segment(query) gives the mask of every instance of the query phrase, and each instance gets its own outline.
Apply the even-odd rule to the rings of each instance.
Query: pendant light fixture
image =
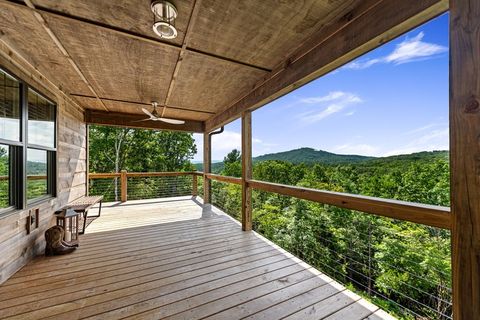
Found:
[[[154,15],[153,31],[161,38],[166,39],[173,39],[177,37],[177,31],[175,27],[175,20],[178,13],[176,7],[171,3],[167,1],[163,0],[153,0],[151,4],[151,9]]]

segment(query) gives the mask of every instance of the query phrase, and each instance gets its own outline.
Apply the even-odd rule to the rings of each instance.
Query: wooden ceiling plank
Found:
[[[181,125],[175,125],[159,121],[141,121],[146,118],[140,114],[135,114],[115,112],[108,112],[96,110],[85,110],[85,122],[88,124],[125,127],[138,128],[162,130],[179,131],[198,133],[202,133],[204,130],[204,122],[199,121],[187,120]]]
[[[89,89],[96,97],[105,110],[108,111],[108,109],[105,105],[100,99],[95,89],[91,85],[88,81],[83,73],[75,62],[72,58],[68,53],[68,52],[55,34],[50,28],[40,13],[36,9],[32,2],[29,0],[24,0],[25,4],[34,11],[34,16],[42,26],[48,34],[52,40],[69,62],[80,77],[85,83]]]
[[[402,1],[392,0],[384,0],[372,7],[366,13],[358,12],[349,17],[351,21],[340,30],[326,36],[320,45],[316,43],[311,45],[311,49],[279,72],[271,73],[269,78],[260,82],[252,89],[216,116],[206,121],[206,132],[210,132],[223,125],[241,116],[242,112],[254,110],[271,101],[325,74],[384,43],[430,19],[448,10],[448,0],[406,0]]]
[[[157,38],[148,36],[118,27],[115,27],[107,24],[76,16],[63,12],[58,11],[53,9],[40,6],[35,6],[35,10],[50,16],[67,20],[74,21],[93,26],[104,30],[134,39],[164,47],[173,48],[177,50],[181,50],[182,46],[171,42],[165,42]],[[251,68],[264,71],[271,71],[269,68],[227,57],[187,47],[185,51],[191,51],[196,53],[214,58],[237,65],[240,65]],[[23,7],[24,5],[14,0],[6,0],[6,1]]]

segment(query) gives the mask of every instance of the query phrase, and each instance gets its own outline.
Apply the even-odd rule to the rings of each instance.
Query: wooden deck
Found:
[[[201,203],[188,197],[125,202],[125,204],[105,204],[101,217],[89,224],[86,235],[81,236],[81,247],[71,255],[56,257],[39,257],[22,269],[0,287],[0,318],[13,319],[165,319],[303,319],[393,319],[377,307],[359,297],[331,279],[253,232],[242,232],[238,224],[215,208],[202,208]]]

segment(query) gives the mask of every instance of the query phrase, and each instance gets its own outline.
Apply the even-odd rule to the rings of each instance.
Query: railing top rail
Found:
[[[246,182],[251,188],[293,197],[320,203],[382,216],[445,229],[451,229],[452,219],[449,208],[445,207],[415,203],[403,201],[343,193],[299,187],[255,180],[247,180]],[[125,172],[126,177],[149,177],[172,176],[185,176],[189,175],[200,176],[204,176],[212,180],[240,185],[242,184],[242,179],[240,178],[196,171],[191,171],[187,172]],[[122,173],[91,173],[88,177],[92,179],[110,178],[121,177]]]
[[[142,177],[175,176],[198,175],[203,175],[203,173],[199,173],[192,171],[188,171],[186,172],[125,172],[126,176],[129,177]],[[112,178],[121,177],[122,173],[118,173],[89,173],[88,176],[89,179],[93,179]]]
[[[222,176],[222,175],[208,173],[204,175],[206,176],[210,179],[222,182],[236,184],[241,185],[242,181],[242,179],[237,177],[226,176]]]
[[[292,186],[254,180],[248,180],[247,183],[251,188],[284,195],[339,207],[368,213],[400,220],[412,222],[445,229],[451,229],[452,219],[449,208],[445,207],[394,200],[335,192]]]

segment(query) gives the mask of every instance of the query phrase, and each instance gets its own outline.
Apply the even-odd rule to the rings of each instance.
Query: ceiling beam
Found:
[[[201,0],[193,0],[193,8],[191,12],[185,33],[182,45],[178,57],[169,85],[163,104],[165,106],[167,106],[170,98],[172,94],[176,79],[182,63],[184,56],[186,52],[188,42],[190,38],[192,30],[196,20],[201,2]]]
[[[55,45],[65,57],[72,66],[75,71],[81,79],[95,96],[105,110],[108,111],[108,109],[105,105],[99,98],[98,94],[96,91],[86,78],[85,76],[58,38],[48,25],[41,14],[35,10],[36,8],[30,0],[24,0],[27,7],[33,10],[33,14],[36,20],[40,23],[43,28],[47,33],[54,43]]]
[[[182,46],[177,44],[163,41],[158,38],[148,36],[143,34],[128,30],[85,18],[76,16],[49,8],[36,5],[34,9],[28,6],[19,0],[4,0],[6,1],[20,6],[27,7],[37,12],[39,12],[58,18],[70,21],[74,21],[92,26],[116,34],[152,44],[160,46],[172,48],[177,50],[181,50]],[[230,63],[268,72],[272,71],[271,69],[230,58],[207,52],[193,48],[187,47],[186,51],[195,53],[215,59]]]
[[[143,102],[118,99],[104,97],[100,97],[100,99],[104,101],[117,102],[131,104],[142,106],[152,106],[152,103]],[[214,115],[215,113],[216,112],[209,111],[205,111],[192,109],[184,108],[168,105],[166,105],[168,109],[183,111],[193,112],[197,113]],[[79,97],[83,98],[94,99],[97,97],[93,96],[80,94],[72,93],[70,95],[73,97]]]
[[[243,112],[252,111],[323,75],[411,29],[448,10],[448,0],[386,0],[378,1],[365,1],[342,18],[338,23],[319,31],[319,35],[313,36],[314,43],[302,45],[302,52],[297,52],[283,64],[282,68],[273,71],[263,80],[217,115],[206,121],[206,132],[210,132],[240,117]]]
[[[85,121],[87,124],[91,124],[111,126],[135,128],[152,129],[161,130],[178,131],[200,133],[204,133],[204,122],[201,121],[185,120],[185,124],[179,125],[175,125],[159,121],[141,121],[146,119],[145,115],[115,112],[108,112],[97,110],[85,110]]]

